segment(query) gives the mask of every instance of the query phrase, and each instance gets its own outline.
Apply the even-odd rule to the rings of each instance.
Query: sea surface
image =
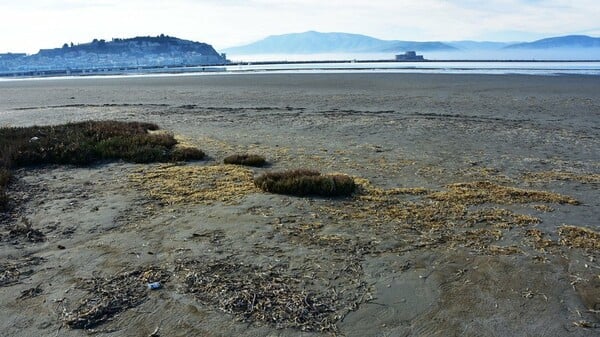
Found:
[[[234,65],[220,66],[162,68],[123,72],[119,71],[104,71],[91,74],[64,76],[14,77],[0,77],[0,81],[40,79],[75,78],[103,78],[136,77],[191,76],[203,76],[236,74],[279,73],[283,74],[344,73],[413,73],[436,74],[490,74],[501,75],[505,74],[550,76],[575,75],[600,76],[600,61],[447,61],[403,62],[384,61],[370,62],[363,60],[351,61],[341,60],[340,62],[328,61],[304,63],[294,63],[298,61],[274,61],[273,63],[264,61],[246,62]]]
[[[410,73],[488,74],[513,74],[536,75],[600,75],[600,61],[552,61],[548,62],[532,61],[452,61],[406,62],[366,62],[317,63],[309,63],[253,64],[229,66],[225,67],[227,73],[259,72],[300,73],[310,73],[335,72],[339,73],[358,72]]]
[[[230,72],[283,72],[287,73],[300,72],[304,73],[317,72],[372,72],[405,73],[498,74],[551,75],[600,75],[600,48],[589,48],[585,49],[561,49],[549,51],[537,51],[527,50],[523,51],[493,50],[484,51],[438,52],[423,53],[428,62],[392,62],[394,55],[389,53],[297,54],[292,55],[280,54],[231,55],[227,57],[234,62],[245,64],[241,66],[230,66],[225,69]],[[325,61],[306,64],[293,62],[305,62],[314,60]],[[370,60],[390,60],[390,62],[367,62]],[[263,62],[281,61],[277,64],[263,64]],[[338,63],[330,63],[339,60],[346,61]]]

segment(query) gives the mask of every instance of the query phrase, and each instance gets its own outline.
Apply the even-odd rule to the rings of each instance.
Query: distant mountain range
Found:
[[[567,36],[546,38],[532,42],[514,44],[504,47],[508,49],[542,49],[565,48],[600,48],[600,38],[596,38],[584,35],[571,35]]]
[[[458,50],[496,50],[504,48],[512,44],[513,43],[507,42],[501,42],[479,41],[455,41],[451,42],[445,42]]]
[[[382,40],[365,35],[344,33],[322,33],[314,31],[310,31],[302,33],[298,33],[270,36],[262,40],[246,45],[224,49],[223,51],[232,54],[300,54],[323,53],[352,53],[375,52],[402,52],[407,50],[426,51],[453,50],[456,48],[447,44],[439,42],[424,42],[389,40]]]
[[[109,41],[94,39],[91,43],[77,44],[64,44],[62,48],[44,49],[33,55],[17,54],[0,54],[0,72],[18,72],[70,70],[130,68],[176,66],[224,64],[226,60],[209,44],[180,39],[163,35],[153,37],[139,37],[123,39],[115,39]]]
[[[520,42],[510,43],[483,41],[425,42],[390,40],[383,40],[364,35],[344,33],[324,33],[312,31],[297,33],[270,36],[266,38],[250,44],[223,49],[223,51],[233,55],[268,54],[307,54],[330,53],[397,53],[411,50],[419,52],[447,51],[497,50],[510,49],[537,49],[574,48],[600,48],[600,38],[596,38],[582,35],[575,35],[549,38],[531,42]]]

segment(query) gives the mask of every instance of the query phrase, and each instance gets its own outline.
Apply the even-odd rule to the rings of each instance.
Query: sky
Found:
[[[65,43],[87,43],[95,38],[109,40],[116,37],[153,36],[163,34],[211,44],[217,49],[235,46],[257,41],[267,36],[308,31],[358,33],[391,40],[432,41],[480,40],[499,41],[531,41],[545,37],[575,34],[600,36],[600,0],[362,0],[123,0],[0,0],[0,52],[17,52],[36,53],[39,49],[60,47]]]

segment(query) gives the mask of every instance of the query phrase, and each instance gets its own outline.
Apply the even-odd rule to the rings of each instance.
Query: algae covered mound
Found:
[[[233,164],[240,165],[257,167],[261,167],[267,164],[266,159],[262,156],[254,154],[234,154],[224,158],[224,164]]]
[[[10,127],[0,129],[0,138],[7,140],[1,144],[0,159],[2,166],[6,168],[45,164],[67,164],[86,165],[100,160],[113,159],[121,159],[134,162],[142,162],[165,161],[169,160],[177,142],[173,135],[165,132],[156,133],[150,132],[160,129],[156,124],[137,122],[103,121],[87,121],[85,122],[48,126],[35,126],[22,128]]]
[[[0,128],[0,192],[0,212],[7,208],[8,199],[5,189],[10,179],[10,169],[35,165],[56,164],[88,165],[103,160],[123,160],[139,163],[203,159],[204,155],[203,151],[193,148],[177,146],[178,142],[173,135],[167,132],[156,132],[159,128],[156,124],[139,122],[103,121],[85,121],[87,122],[71,123],[60,125],[21,127],[6,127]]]
[[[356,185],[353,179],[346,175],[339,174],[323,175],[317,171],[311,170],[300,169],[295,170],[276,172],[268,172],[254,179],[256,186],[267,192],[279,194],[285,194],[301,196],[315,195],[322,196],[347,196],[352,194],[356,190]]]

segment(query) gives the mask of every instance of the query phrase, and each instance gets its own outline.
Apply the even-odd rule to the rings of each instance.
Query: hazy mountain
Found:
[[[478,41],[464,40],[466,41],[460,41],[444,42],[447,44],[457,49],[462,50],[496,50],[501,49],[515,43],[505,42]]]
[[[300,56],[311,54],[353,54],[356,59],[361,57],[357,55],[387,55],[412,50],[423,53],[430,59],[447,59],[528,60],[577,60],[600,59],[600,38],[578,35],[548,38],[532,42],[501,42],[481,41],[423,42],[388,40],[383,40],[364,35],[343,33],[323,33],[312,31],[307,32],[270,36],[264,39],[247,45],[229,48],[223,50],[232,55],[256,55],[283,54]]]
[[[323,33],[312,31],[301,33],[296,33],[271,36],[256,42],[246,45],[224,49],[225,52],[232,54],[295,54],[328,53],[365,53],[388,52],[403,52],[409,50],[421,51],[444,50],[454,50],[455,48],[440,42],[422,42],[381,40],[366,35],[343,33]]]
[[[382,47],[381,49],[375,51],[386,52],[393,52],[416,51],[451,51],[455,50],[455,48],[445,43],[439,42],[422,42],[400,41],[385,41],[388,42],[393,42],[386,47]]]
[[[600,48],[600,38],[596,38],[584,35],[570,35],[568,36],[554,37],[538,40],[533,42],[513,44],[506,47],[508,49],[544,49],[567,48]]]

